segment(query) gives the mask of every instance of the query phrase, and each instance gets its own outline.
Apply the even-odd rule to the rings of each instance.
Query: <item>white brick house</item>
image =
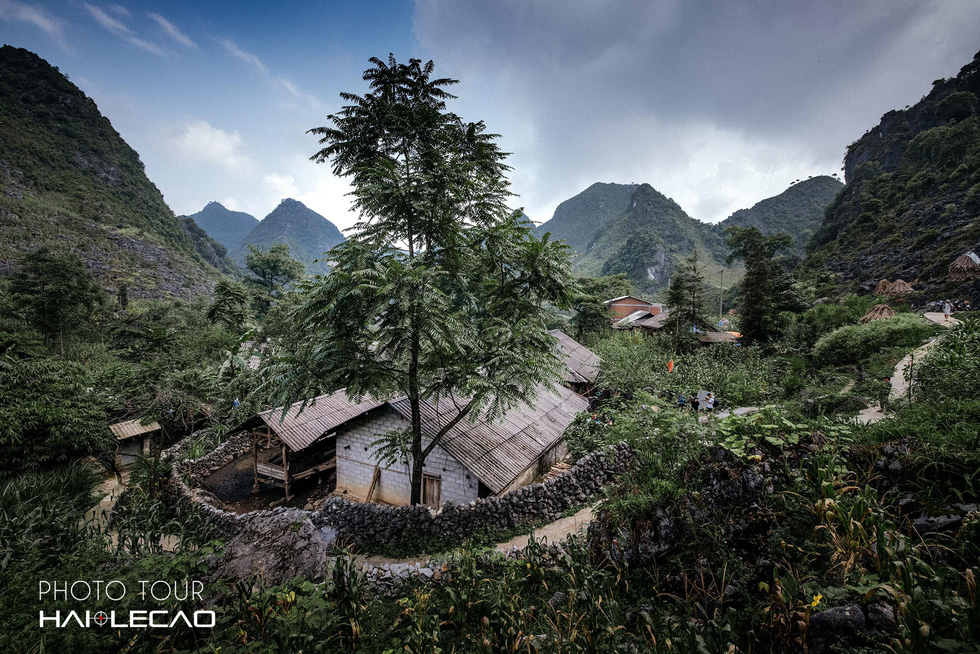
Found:
[[[314,399],[300,412],[301,402],[290,407],[283,419],[281,408],[260,413],[255,420],[242,426],[253,428],[256,483],[283,483],[288,497],[290,482],[336,467],[336,490],[361,500],[403,505],[411,502],[410,466],[406,462],[382,467],[375,444],[385,433],[410,428],[411,409],[406,397],[384,401],[368,396],[354,403],[343,390]],[[467,503],[482,497],[506,493],[532,481],[568,453],[562,435],[577,413],[588,408],[588,401],[568,387],[549,388],[539,386],[532,406],[516,406],[495,422],[480,414],[473,423],[465,419],[454,425],[426,457],[423,472],[423,502],[438,509],[445,502]],[[566,385],[591,387],[598,367],[597,357],[561,332],[553,332],[568,370]],[[423,435],[431,438],[457,413],[449,401],[442,403],[424,402],[421,409]],[[281,446],[281,455],[260,461],[259,445],[264,437],[266,450]],[[423,438],[423,448],[432,441]]]
[[[500,421],[489,421],[480,415],[474,423],[463,420],[450,429],[426,458],[423,470],[423,502],[437,507],[446,502],[465,503],[487,496],[503,494],[529,483],[567,453],[562,435],[577,413],[587,408],[588,402],[570,389],[559,387],[553,391],[541,386],[533,405],[512,408]],[[384,433],[410,427],[410,407],[406,398],[400,398],[386,403],[339,427],[336,432],[336,489],[362,499],[370,498],[395,505],[408,504],[410,500],[410,465],[402,464],[381,468],[378,463],[377,448],[371,445]],[[423,432],[432,436],[455,414],[450,408],[424,403],[422,409]],[[370,490],[377,466],[378,478],[372,494]]]

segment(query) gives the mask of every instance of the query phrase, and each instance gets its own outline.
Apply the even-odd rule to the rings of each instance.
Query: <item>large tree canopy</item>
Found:
[[[421,502],[422,463],[450,427],[483,411],[491,420],[518,403],[533,401],[540,384],[550,385],[562,369],[553,338],[547,333],[545,304],[568,307],[571,281],[567,248],[563,244],[535,239],[517,212],[509,211],[505,158],[482,123],[465,123],[445,107],[453,80],[432,78],[433,64],[413,59],[402,65],[391,56],[387,63],[375,58],[363,77],[371,86],[367,95],[341,94],[348,105],[330,118],[331,126],[313,129],[323,147],[312,160],[331,163],[335,174],[350,178],[360,219],[350,239],[330,252],[335,265],[329,276],[300,283],[303,298],[293,315],[301,342],[273,368],[278,399],[284,403],[308,397],[315,391],[346,387],[349,396],[406,396],[410,404],[412,424],[405,449],[411,451],[412,503]],[[454,406],[451,418],[434,437],[422,439],[421,406],[435,400]]]
[[[738,308],[741,320],[741,330],[747,342],[768,342],[778,333],[778,315],[783,311],[799,311],[805,308],[794,286],[794,279],[787,271],[777,253],[788,248],[792,242],[791,236],[783,233],[765,236],[756,227],[748,228],[733,226],[726,228],[731,253],[729,263],[740,257],[745,261],[746,273],[741,283],[742,291]]]

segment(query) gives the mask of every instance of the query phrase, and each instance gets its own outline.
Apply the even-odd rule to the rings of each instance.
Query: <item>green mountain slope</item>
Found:
[[[844,186],[839,180],[829,176],[817,176],[794,184],[779,195],[762,200],[751,208],[739,210],[717,225],[722,234],[728,226],[755,227],[765,234],[770,234],[782,231],[792,236],[794,240],[793,250],[798,254],[802,254],[810,239],[823,222],[825,210],[834,200]]]
[[[723,237],[709,226],[688,216],[679,205],[647,184],[636,186],[625,211],[605,223],[589,244],[575,267],[584,274],[606,274],[625,273],[639,288],[654,291],[664,288],[675,270],[678,260],[688,256],[696,249],[709,260],[722,261],[727,253]]]
[[[753,226],[768,234],[780,231],[788,232],[797,239],[797,251],[801,252],[811,235],[821,223],[824,211],[844,186],[830,176],[818,176],[794,185],[779,195],[759,202],[751,208],[738,211],[720,224],[707,224],[690,217],[676,202],[660,193],[648,184],[631,185],[598,183],[559,205],[552,219],[535,229],[538,237],[547,232],[557,239],[564,239],[578,254],[574,266],[577,273],[587,275],[626,273],[638,291],[655,294],[665,288],[680,259],[688,257],[697,249],[701,254],[706,276],[713,284],[724,267],[727,285],[741,277],[741,268],[730,269],[724,264],[728,254],[724,229],[730,225]]]
[[[552,218],[535,229],[535,235],[540,237],[547,233],[552,233],[554,237],[563,239],[577,252],[584,253],[606,223],[620,215],[629,208],[632,196],[637,187],[635,184],[595,183],[584,191],[558,205]]]
[[[247,235],[233,254],[236,261],[242,263],[248,251],[248,244],[266,248],[276,243],[286,243],[290,245],[293,257],[304,263],[308,273],[326,273],[329,269],[325,261],[324,253],[345,240],[342,234],[336,226],[321,215],[308,208],[300,202],[292,199],[284,199],[277,208],[256,225]],[[315,258],[322,260],[314,263]]]
[[[137,153],[127,145],[90,99],[55,68],[28,50],[5,46],[0,49],[0,274],[10,274],[23,256],[45,243],[68,247],[85,258],[87,266],[110,290],[126,281],[131,297],[186,296],[209,293],[220,271],[233,269],[224,249],[190,221],[178,219],[165,203],[161,193],[147,178]]]
[[[917,280],[922,299],[936,299],[939,295],[967,297],[980,302],[980,283],[946,284],[948,263],[965,251],[980,248],[980,115],[980,53],[953,78],[934,82],[932,90],[919,102],[910,108],[886,113],[879,124],[848,148],[845,160],[847,186],[828,210],[826,220],[808,245],[809,265],[836,271],[849,286],[869,289],[879,278]]]
[[[202,210],[189,216],[199,226],[212,238],[226,248],[229,252],[233,252],[241,246],[248,233],[259,224],[259,220],[250,214],[242,212],[229,210],[217,201],[211,201]]]

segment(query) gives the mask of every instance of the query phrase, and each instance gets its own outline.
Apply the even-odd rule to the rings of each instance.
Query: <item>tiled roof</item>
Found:
[[[586,409],[589,403],[582,397],[563,386],[551,391],[542,386],[538,390],[533,406],[522,405],[511,409],[499,421],[488,421],[481,415],[474,424],[465,419],[453,426],[440,442],[440,446],[458,460],[496,494],[500,492],[535,461],[560,438],[577,413]],[[445,423],[455,415],[455,406],[448,400],[435,405],[423,402],[422,411],[423,431],[433,437]],[[404,417],[410,418],[410,406],[406,397],[388,403]]]

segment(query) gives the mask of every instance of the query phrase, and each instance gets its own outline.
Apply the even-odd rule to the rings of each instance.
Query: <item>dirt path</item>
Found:
[[[943,313],[937,312],[927,312],[922,315],[925,319],[945,327],[952,327],[960,324],[961,321],[951,316],[947,321],[945,318]]]
[[[107,474],[96,491],[96,495],[101,497],[100,501],[85,513],[84,520],[90,521],[99,528],[105,527],[108,523],[110,515],[118,498],[126,488],[131,474],[129,470],[123,470],[118,478],[115,474]]]
[[[889,402],[900,400],[908,397],[909,387],[908,371],[911,366],[914,376],[914,367],[928,352],[940,337],[937,337],[904,357],[896,366],[891,378],[891,388],[889,394]],[[857,421],[862,424],[870,424],[878,422],[886,417],[879,403],[875,402],[858,413]],[[960,321],[952,317],[946,320],[943,313],[927,312],[922,316],[927,320],[947,328],[953,327],[960,324]]]
[[[496,545],[495,550],[502,552],[506,552],[516,548],[521,549],[527,546],[531,536],[538,540],[544,537],[549,544],[561,542],[570,534],[576,534],[588,527],[594,516],[594,507],[587,506],[571,516],[565,517],[536,529],[530,534],[515,537],[508,541]]]

